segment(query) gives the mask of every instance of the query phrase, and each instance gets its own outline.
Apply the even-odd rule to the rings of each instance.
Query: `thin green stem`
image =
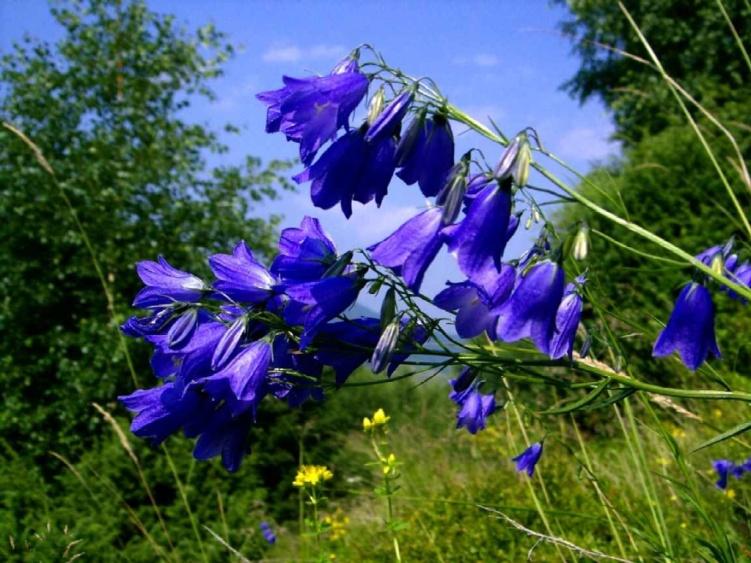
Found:
[[[716,170],[744,226],[749,237],[751,238],[751,224],[733,189],[725,175],[712,149],[687,107],[680,94],[671,82],[670,78],[653,49],[637,24],[623,3],[620,0],[618,3],[621,10],[624,14],[645,48],[661,76],[667,83],[671,92],[676,99],[687,120],[691,126]]]
[[[167,449],[163,443],[162,448],[165,454],[167,461],[176,483],[184,506],[188,515],[194,534],[198,542],[202,558],[205,563],[208,563],[208,558],[204,548],[202,540],[195,517],[191,509],[187,494],[178,473],[173,461]]]

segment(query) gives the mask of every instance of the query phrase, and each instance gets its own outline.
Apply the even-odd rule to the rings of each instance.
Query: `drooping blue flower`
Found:
[[[499,319],[496,329],[497,337],[507,342],[513,342],[523,338],[530,338],[541,352],[547,353],[553,334],[558,307],[561,302],[564,286],[564,272],[560,265],[549,260],[542,260],[530,268],[520,279],[510,298],[498,309]]]
[[[239,468],[242,460],[248,449],[247,442],[248,434],[254,418],[250,412],[235,417],[230,414],[228,407],[223,407],[212,413],[197,440],[193,452],[194,459],[205,460],[221,455],[222,465],[230,472],[236,472]]]
[[[393,137],[386,137],[366,143],[362,129],[350,131],[338,139],[311,165],[292,179],[299,183],[311,182],[311,199],[315,206],[327,210],[339,203],[347,219],[352,215],[352,200],[366,203],[374,199],[379,207],[385,195],[396,165],[395,156],[396,145]]]
[[[323,366],[312,354],[300,352],[286,336],[280,335],[273,340],[273,358],[270,370],[269,392],[274,395],[277,399],[286,400],[290,407],[297,407],[310,398],[320,401],[324,398],[322,389],[319,384]]]
[[[285,291],[290,300],[284,310],[284,318],[290,325],[302,325],[304,330],[301,336],[300,348],[305,349],[311,342],[318,328],[322,325],[343,312],[355,302],[362,286],[361,280],[355,275],[346,275],[327,278],[314,282],[307,282],[289,286]]]
[[[729,257],[734,259],[732,263],[729,259],[726,264],[727,277],[732,281],[742,286],[751,287],[751,263],[747,262],[738,263],[737,255],[733,255]],[[739,295],[734,291],[723,286],[723,291],[726,291],[729,296],[734,299],[740,301],[745,304],[747,300]]]
[[[174,304],[176,302],[192,303],[198,301],[207,288],[203,281],[195,275],[177,269],[171,266],[163,257],[159,256],[158,262],[150,261],[142,261],[137,263],[136,268],[138,275],[146,287],[140,290],[133,301],[133,306],[143,308]]]
[[[333,73],[326,76],[298,79],[285,76],[283,80],[286,85],[281,89],[259,93],[256,97],[268,106],[266,132],[282,131],[288,140],[300,143],[300,155],[302,162],[309,165],[322,145],[335,137],[337,129],[348,126],[349,117],[367,92],[368,84],[367,77],[360,72],[354,59],[349,58],[337,65]]]
[[[553,359],[557,359],[565,356],[572,357],[574,342],[577,330],[581,317],[583,309],[583,301],[579,293],[577,283],[571,283],[566,286],[563,297],[557,311],[554,323],[554,331],[548,349],[549,356]],[[582,277],[580,284],[584,281]]]
[[[276,536],[270,526],[268,522],[262,521],[259,526],[261,532],[264,538],[268,543],[272,545],[276,543]]]
[[[148,440],[155,445],[159,444],[172,434],[177,432],[185,425],[191,423],[195,425],[197,420],[202,419],[202,413],[208,413],[211,408],[211,402],[209,398],[204,396],[193,386],[186,386],[180,381],[172,381],[161,386],[148,389],[140,389],[128,395],[118,397],[119,401],[130,411],[135,413],[130,429],[135,435]]]
[[[728,460],[720,459],[712,462],[712,465],[718,476],[718,480],[716,484],[717,489],[725,490],[727,486],[728,478],[735,467],[734,463]]]
[[[436,114],[430,119],[426,119],[424,113],[414,119],[401,139],[397,149],[397,164],[400,169],[396,175],[409,186],[417,182],[423,194],[427,197],[436,196],[446,183],[450,171],[454,163],[454,139],[449,122],[442,114]]]
[[[514,286],[515,278],[515,268],[503,263],[500,274],[492,266],[486,273],[478,275],[475,282],[469,281],[458,283],[447,283],[448,287],[435,296],[433,303],[440,308],[452,312],[456,311],[455,326],[458,335],[463,338],[472,338],[479,335],[485,330],[490,337],[494,337],[498,315],[495,311],[509,296]]]
[[[218,254],[209,257],[209,263],[213,272],[217,279],[213,285],[215,290],[237,302],[256,304],[263,303],[274,295],[278,282],[272,274],[262,264],[257,261],[243,240],[235,246],[232,255]]]
[[[407,89],[400,93],[373,121],[370,125],[365,135],[366,142],[374,143],[381,139],[390,138],[396,133],[414,98],[414,89]]]
[[[271,273],[288,282],[296,282],[313,281],[321,278],[331,265],[335,263],[337,258],[336,249],[331,239],[323,230],[317,218],[305,216],[299,228],[287,228],[282,231],[278,245],[279,252],[271,266]]]
[[[240,351],[235,358],[219,371],[202,380],[202,387],[211,397],[218,401],[225,401],[229,408],[232,416],[237,416],[249,410],[253,411],[264,395],[263,389],[266,377],[271,361],[271,347],[269,343],[261,340],[252,343]]]
[[[196,326],[189,338],[178,345],[171,344],[167,335],[149,335],[145,339],[154,346],[154,351],[151,361],[151,365],[155,375],[161,378],[176,376],[182,379],[186,383],[203,377],[211,373],[211,360],[217,346],[227,329],[224,324],[215,320],[209,315],[202,311],[198,316]]]
[[[352,373],[369,359],[380,335],[380,320],[376,318],[362,317],[358,319],[351,319],[329,323],[320,328],[321,344],[317,346],[315,354],[316,359],[323,364],[330,366],[334,369],[336,385],[341,386]]]
[[[461,222],[446,229],[444,233],[449,250],[456,253],[460,270],[471,279],[492,264],[500,272],[501,260],[506,245],[511,209],[511,195],[507,185],[502,185],[492,179],[487,179],[486,185],[474,195],[468,203],[465,215]]]
[[[538,463],[543,451],[543,444],[539,442],[534,443],[518,456],[511,459],[516,462],[516,472],[526,472],[530,477],[534,475],[535,466]]]
[[[496,407],[494,394],[482,394],[478,389],[478,382],[474,373],[469,368],[465,368],[457,379],[450,381],[452,390],[448,396],[459,408],[457,415],[457,429],[464,427],[473,435],[486,427],[486,418],[494,412]]]
[[[720,352],[715,339],[714,320],[714,307],[709,290],[697,282],[691,282],[682,289],[667,324],[658,337],[653,348],[653,356],[658,357],[668,356],[675,351],[679,353],[682,361],[690,370],[695,371],[709,356],[720,357]]]
[[[408,287],[417,292],[422,282],[425,272],[436,256],[443,243],[440,233],[443,226],[441,208],[433,207],[408,220],[393,233],[382,241],[369,248],[373,260],[379,264],[390,268],[398,275],[403,278]]]
[[[171,305],[157,307],[151,307],[148,316],[133,316],[129,318],[120,326],[120,330],[126,335],[131,337],[138,338],[144,337],[150,335],[161,334],[165,332],[174,319],[173,315],[175,308]]]

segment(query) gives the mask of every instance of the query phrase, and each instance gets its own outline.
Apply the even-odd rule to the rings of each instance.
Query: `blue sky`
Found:
[[[327,72],[350,48],[366,42],[375,46],[389,62],[414,76],[432,76],[449,100],[483,122],[490,115],[507,135],[529,126],[536,128],[545,146],[584,173],[593,162],[616,152],[618,147],[607,142],[612,130],[609,116],[597,101],[580,106],[558,87],[574,74],[579,64],[567,41],[557,30],[557,25],[566,15],[565,9],[542,0],[450,1],[333,1],[149,0],[153,11],[176,14],[178,21],[192,28],[210,22],[226,33],[238,48],[238,55],[226,65],[225,76],[213,84],[218,98],[213,104],[200,103],[189,110],[191,118],[217,128],[228,122],[242,126],[241,135],[225,138],[232,150],[224,159],[239,162],[246,153],[266,159],[296,157],[296,146],[285,142],[282,136],[263,133],[265,109],[254,97],[255,92],[279,87],[282,73],[295,76]],[[348,222],[338,209],[323,211],[311,207],[307,186],[258,212],[285,214],[284,225],[296,225],[305,214],[317,215],[340,248],[363,247],[382,239],[426,204],[415,186],[407,187],[395,179],[381,209],[356,205],[354,215]],[[25,33],[52,41],[61,34],[48,12],[47,2],[39,0],[0,0],[0,50],[4,51]],[[452,258],[444,253],[429,272],[424,287],[431,296],[441,288],[445,279],[460,280]],[[489,162],[498,159],[498,148],[456,128],[458,155],[475,145],[484,150]],[[522,230],[509,245],[508,256],[520,255],[536,233]]]

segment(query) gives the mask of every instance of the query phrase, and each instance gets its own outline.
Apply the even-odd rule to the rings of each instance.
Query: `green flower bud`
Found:
[[[368,112],[367,121],[368,124],[372,124],[381,112],[383,108],[385,99],[385,93],[383,88],[381,87],[374,95],[371,99]]]
[[[581,261],[585,260],[588,254],[589,246],[589,229],[586,224],[582,224],[575,237],[572,248],[572,255],[575,260]]]

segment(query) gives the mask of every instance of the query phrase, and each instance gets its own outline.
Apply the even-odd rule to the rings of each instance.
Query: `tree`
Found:
[[[561,24],[561,28],[574,44],[574,52],[581,57],[580,70],[563,86],[569,93],[583,101],[595,96],[600,97],[613,112],[617,128],[616,136],[628,144],[637,142],[645,136],[681,122],[683,118],[663,81],[656,73],[635,60],[622,56],[617,49],[648,59],[647,53],[616,2],[609,0],[577,0],[569,3],[574,18]],[[737,43],[716,1],[694,0],[635,0],[624,3],[659,57],[668,74],[696,96],[707,107],[717,109],[734,100],[748,99],[750,93],[751,70],[742,56]],[[739,36],[747,43],[751,33],[751,4],[742,0],[721,0]]]
[[[185,120],[185,111],[198,97],[213,98],[209,85],[233,50],[211,25],[192,33],[177,26],[173,17],[151,13],[142,1],[95,0],[65,4],[51,12],[66,34],[56,46],[27,38],[0,60],[0,117],[25,133],[39,147],[55,172],[57,183],[38,165],[29,146],[7,128],[0,128],[0,285],[0,364],[3,372],[0,387],[4,402],[0,418],[0,433],[13,448],[38,457],[52,448],[74,455],[90,443],[99,418],[89,405],[93,401],[113,403],[115,397],[134,387],[117,331],[139,282],[133,270],[135,262],[161,252],[182,267],[199,269],[204,257],[242,238],[262,253],[271,250],[277,217],[266,220],[250,216],[257,204],[276,196],[278,186],[289,187],[278,174],[287,164],[274,161],[266,168],[250,156],[240,165],[208,168],[205,157],[227,151],[217,132]],[[145,350],[135,350],[135,374],[149,375]],[[91,241],[93,255],[100,265],[103,279],[97,275],[84,236]],[[103,282],[114,298],[109,311]],[[66,198],[80,221],[79,229]]]
[[[605,207],[694,253],[736,237],[736,249],[747,255],[747,237],[713,165],[662,78],[650,67],[601,47],[607,45],[647,58],[641,43],[616,2],[572,2],[571,7],[575,18],[562,26],[571,38],[581,59],[580,69],[564,87],[582,100],[599,95],[613,113],[617,137],[625,143],[623,156],[592,171],[577,188]],[[721,120],[736,139],[743,154],[748,152],[751,136],[742,116],[749,115],[751,73],[717,3],[662,0],[655,2],[627,2],[627,7],[669,74]],[[591,252],[598,269],[590,275],[604,306],[617,315],[609,327],[622,338],[621,345],[641,376],[658,379],[670,376],[665,364],[651,361],[651,345],[660,327],[656,320],[666,321],[679,288],[692,274],[667,262],[655,263],[595,234]],[[739,370],[751,360],[751,350],[742,337],[749,328],[749,321],[730,298],[720,294],[715,300],[718,310],[718,336],[728,370]],[[730,162],[738,157],[725,136],[692,105],[688,103],[744,207],[749,204],[748,194]],[[644,248],[644,240],[580,207],[570,207],[558,213],[558,224],[567,228],[586,221],[593,230],[633,248]],[[751,32],[751,14],[747,3],[721,0],[738,33],[745,40]],[[647,250],[661,255],[659,247]],[[685,369],[672,374],[685,376]]]

